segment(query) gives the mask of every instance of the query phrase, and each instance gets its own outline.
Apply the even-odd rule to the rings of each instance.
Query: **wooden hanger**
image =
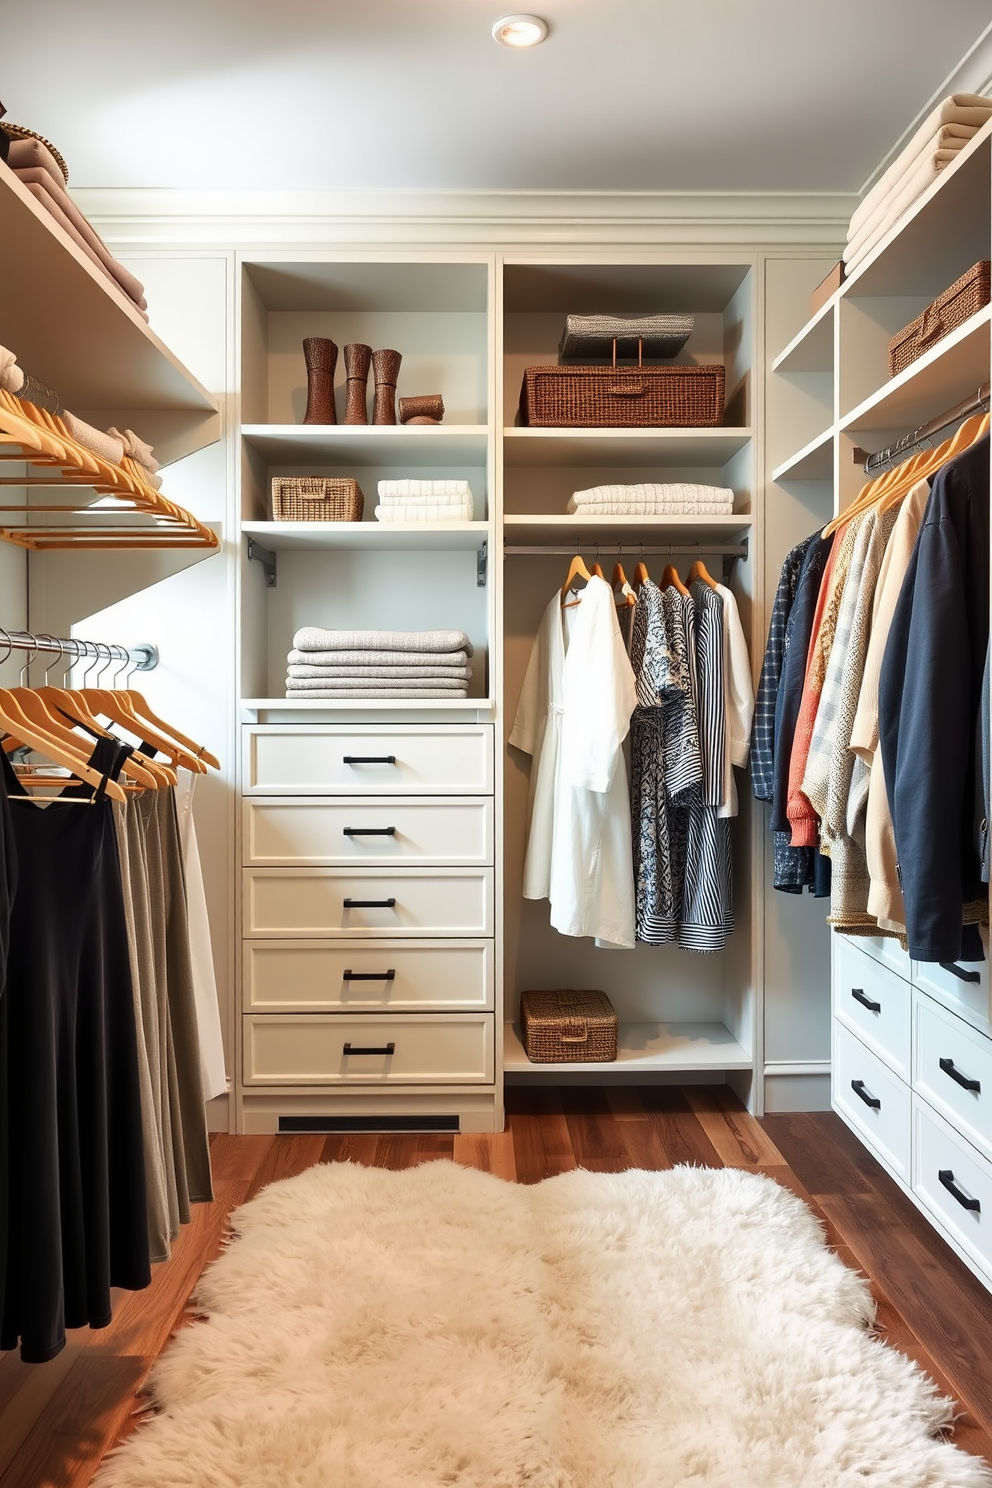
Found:
[[[643,561],[639,561],[634,570],[633,583],[635,590],[640,588],[643,583],[650,580],[650,576],[647,568]]]
[[[90,709],[84,693],[78,690],[44,686],[35,690],[53,713],[67,715],[90,733],[119,742],[113,734],[104,727]],[[149,760],[138,750],[124,759],[122,773],[147,788],[156,789],[177,783],[175,772],[156,762]]]
[[[618,561],[614,566],[611,583],[618,608],[627,607],[632,607],[636,605],[636,596],[632,591],[632,587],[628,582],[622,564]],[[618,588],[620,592],[619,598],[616,597]]]
[[[592,565],[591,570],[592,576],[593,576],[606,580],[601,566],[597,559]]]
[[[967,420],[962,424],[952,437],[933,450],[925,450],[923,466],[911,481],[908,477],[896,488],[882,498],[878,508],[880,515],[900,502],[918,481],[934,473],[955,456],[973,445],[989,431],[990,415],[984,414]]]
[[[701,580],[708,585],[711,589],[716,590],[717,583],[708,572],[702,559],[698,559],[693,562],[688,575],[688,584],[692,584],[695,580]]]
[[[129,693],[96,688],[83,688],[81,691],[87,705],[94,714],[102,715],[138,737],[145,744],[168,755],[168,763],[151,759],[141,752],[141,759],[146,765],[162,771],[165,777],[163,784],[175,785],[178,780],[175,767],[182,766],[195,773],[206,773],[206,763],[181,745],[174,738],[166,737],[139,715],[129,702]]]
[[[582,601],[578,599],[567,601],[567,596],[575,579],[579,576],[588,582],[592,577],[581,556],[577,552],[571,561],[566,579],[561,590],[561,596],[562,608],[573,607]]]
[[[104,782],[104,776],[89,765],[88,760],[79,753],[75,745],[79,743],[78,736],[71,735],[74,744],[68,745],[53,737],[22,714],[12,689],[0,689],[0,725],[17,743],[42,753],[57,764],[72,771],[75,780],[98,787]],[[124,789],[115,781],[107,780],[105,788],[107,796],[122,801],[126,799]],[[73,784],[73,780],[58,779],[59,787]]]
[[[688,597],[689,591],[683,583],[674,564],[668,564],[663,573],[660,587],[664,589],[669,587],[673,587],[681,594]]]
[[[220,771],[221,766],[218,758],[203,745],[196,742],[179,731],[174,725],[159,718],[152,710],[142,694],[134,689],[127,689],[123,695],[127,699],[136,719],[139,723],[148,722],[168,735],[184,750],[188,752],[199,767],[198,773],[206,773],[206,765]],[[150,743],[155,742],[146,732],[143,736]],[[194,765],[185,765],[189,769],[193,769]],[[184,760],[178,762],[186,764]]]

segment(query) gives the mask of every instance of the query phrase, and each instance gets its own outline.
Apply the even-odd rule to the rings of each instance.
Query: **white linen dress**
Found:
[[[621,637],[612,590],[604,580],[594,576],[588,583],[577,606],[563,609],[557,592],[550,601],[535,640],[509,743],[533,757],[530,791],[530,825],[522,894],[529,899],[551,899],[551,925],[563,935],[594,937],[605,945],[634,948],[635,921],[630,809],[626,766],[622,748],[636,700],[634,675]]]

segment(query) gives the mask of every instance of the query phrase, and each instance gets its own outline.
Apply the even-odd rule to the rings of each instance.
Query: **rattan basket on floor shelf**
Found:
[[[618,1044],[618,1016],[606,994],[598,990],[547,989],[524,991],[521,995],[520,1021],[523,1045],[528,1058],[533,1062],[560,1063],[610,1062],[616,1060]]]
[[[990,261],[979,261],[945,291],[918,317],[894,336],[889,343],[889,358],[890,376],[895,377],[945,336],[990,302]]]
[[[724,418],[725,368],[721,365],[602,367],[549,365],[526,368],[520,398],[520,425],[532,427],[580,428],[588,427],[693,427],[720,426]]]
[[[272,517],[274,521],[313,522],[340,521],[357,522],[363,520],[364,496],[356,480],[349,478],[315,477],[273,477],[271,483]]]

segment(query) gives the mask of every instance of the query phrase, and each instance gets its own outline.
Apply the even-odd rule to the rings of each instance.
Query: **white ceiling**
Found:
[[[989,22],[988,0],[829,0],[536,0],[551,26],[551,38],[532,53],[507,51],[492,40],[489,29],[503,11],[495,0],[270,0],[45,0],[43,7],[5,6],[0,47],[0,94],[11,118],[56,141],[69,162],[72,186],[717,190],[724,189],[857,190]]]

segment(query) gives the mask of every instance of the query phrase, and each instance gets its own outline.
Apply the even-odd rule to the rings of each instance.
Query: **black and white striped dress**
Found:
[[[717,816],[722,797],[726,719],[724,685],[723,600],[717,591],[700,579],[691,585],[691,600],[681,602],[694,608],[697,685],[696,708],[702,775],[701,790],[688,807],[686,852],[678,942],[683,948],[700,953],[724,950],[727,934],[733,930],[732,865],[729,820]]]

